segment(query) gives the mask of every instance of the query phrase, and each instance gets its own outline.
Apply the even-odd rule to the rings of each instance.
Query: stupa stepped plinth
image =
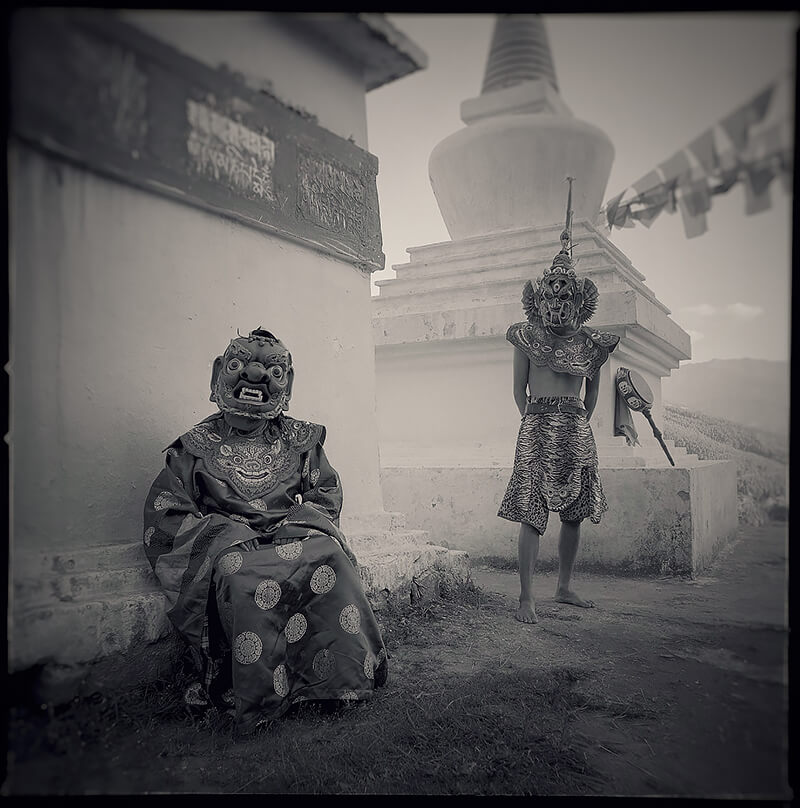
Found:
[[[585,524],[580,562],[613,570],[698,571],[736,531],[736,471],[733,463],[704,461],[667,442],[676,467],[671,466],[642,414],[632,414],[641,445],[631,446],[615,430],[615,372],[622,365],[641,374],[654,392],[653,418],[664,427],[660,380],[691,356],[690,338],[646,284],[646,277],[594,224],[603,200],[614,154],[613,146],[603,130],[576,118],[561,97],[544,21],[537,15],[504,15],[497,18],[480,95],[460,104],[465,126],[436,145],[429,160],[431,184],[452,241],[407,248],[411,261],[393,266],[397,278],[379,281],[373,311],[382,487],[387,507],[409,514],[409,527],[428,530],[436,541],[480,555],[516,554],[517,525],[495,516],[513,465],[519,416],[512,394],[512,346],[504,339],[508,325],[525,319],[520,297],[526,280],[539,276],[560,249],[569,176],[573,177],[573,239],[577,274],[593,278],[600,292],[599,308],[588,326],[616,333],[622,340],[600,371],[599,400],[591,421],[610,510],[599,525]],[[542,544],[542,558],[555,554],[559,518],[553,514]]]

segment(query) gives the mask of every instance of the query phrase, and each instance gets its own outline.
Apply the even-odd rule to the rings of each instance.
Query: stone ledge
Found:
[[[588,521],[583,524],[578,563],[618,574],[698,574],[712,561],[718,551],[735,536],[738,526],[735,464],[729,461],[698,461],[696,466],[649,468],[611,466],[601,467],[601,477],[610,509],[597,526]],[[392,507],[405,509],[411,526],[427,530],[435,542],[466,550],[472,557],[491,556],[516,557],[519,525],[496,516],[510,476],[511,468],[415,468],[382,467],[383,500]],[[541,543],[540,559],[556,559],[560,520],[552,513]]]
[[[166,601],[143,555],[141,543],[89,548],[56,556],[49,554],[26,554],[25,564],[18,563],[18,569],[25,568],[28,578],[17,572],[14,583],[17,596],[10,605],[13,616],[9,640],[9,669],[16,672],[35,665],[81,666],[128,652],[135,646],[154,642],[173,633],[166,614]],[[466,554],[430,544],[426,531],[382,529],[378,527],[369,532],[348,537],[359,561],[360,576],[369,597],[378,598],[381,591],[393,591],[410,585],[413,579],[434,566],[463,569],[468,563]],[[402,514],[388,514],[384,523],[403,521]],[[112,568],[116,564],[126,564],[121,569]],[[46,570],[36,578],[35,570]]]

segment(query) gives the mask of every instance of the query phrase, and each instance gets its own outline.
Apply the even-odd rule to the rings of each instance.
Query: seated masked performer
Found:
[[[546,528],[550,511],[559,513],[561,524],[559,544],[559,575],[555,600],[584,607],[595,605],[579,597],[571,588],[571,579],[580,536],[580,524],[585,517],[598,524],[607,506],[599,475],[596,446],[589,420],[596,405],[599,382],[598,371],[619,341],[619,336],[593,330],[583,325],[595,313],[599,292],[590,278],[577,278],[570,253],[571,209],[568,201],[567,227],[561,235],[562,249],[540,279],[524,284],[522,302],[528,321],[510,325],[505,338],[514,346],[512,391],[522,418],[517,440],[513,471],[497,516],[521,523],[518,547],[521,593],[516,618],[525,623],[537,623],[531,580],[539,550],[539,540]],[[585,377],[586,385],[583,402],[579,396]]]
[[[286,416],[294,375],[290,353],[272,333],[259,329],[231,341],[225,353],[213,362],[210,399],[221,409],[175,440],[166,451],[165,466],[151,487],[144,509],[144,544],[148,558],[168,600],[168,617],[188,644],[198,668],[200,681],[187,691],[187,701],[201,706],[210,703],[222,711],[234,707],[236,729],[246,733],[262,720],[280,716],[294,703],[309,700],[365,700],[387,679],[388,663],[380,632],[361,585],[354,558],[338,525],[343,500],[340,479],[323,452],[326,427]]]

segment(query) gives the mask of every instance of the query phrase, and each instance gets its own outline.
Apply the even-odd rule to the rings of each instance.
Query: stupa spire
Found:
[[[544,79],[558,92],[557,80],[546,29],[540,14],[505,14],[498,15],[492,37],[481,93],[483,95],[528,81]]]

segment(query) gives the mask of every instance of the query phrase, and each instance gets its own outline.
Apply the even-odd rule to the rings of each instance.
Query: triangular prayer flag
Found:
[[[619,204],[625,192],[625,190],[608,202],[606,213],[609,228],[613,228]]]
[[[653,222],[664,209],[666,205],[666,200],[659,205],[647,207],[636,211],[631,211],[631,217],[649,228]]]
[[[707,223],[705,213],[694,214],[690,211],[685,198],[681,197],[678,201],[682,216],[686,238],[693,238],[703,234],[707,231]]]
[[[745,211],[746,215],[753,215],[765,211],[771,207],[771,199],[768,185],[761,184],[756,188],[750,171],[746,171],[744,180],[745,190]]]
[[[718,168],[719,162],[719,156],[717,152],[713,129],[709,129],[690,143],[688,147],[708,174],[713,173]]]
[[[747,107],[743,107],[730,114],[720,122],[725,132],[730,138],[735,148],[739,151],[744,151],[748,142],[748,126],[749,116]]]
[[[667,184],[674,180],[682,179],[691,173],[691,164],[684,150],[681,150],[657,167],[663,172],[664,180]]]
[[[755,147],[754,152],[756,157],[763,158],[778,154],[781,150],[782,136],[782,123],[777,123],[761,132],[753,138]]]
[[[663,180],[659,174],[654,169],[647,174],[635,182],[632,187],[641,195],[646,194],[662,186],[663,186]]]
[[[630,203],[618,206],[613,222],[613,225],[619,228],[630,227],[634,224],[629,223],[630,211]]]
[[[777,85],[773,83],[752,100],[748,107],[750,111],[751,118],[750,123],[753,125],[761,122],[765,118]]]
[[[763,91],[749,102],[721,120],[721,125],[737,150],[742,151],[747,147],[749,136],[749,128],[765,118],[774,89],[774,84]]]
[[[710,210],[711,205],[710,196],[707,183],[705,179],[684,183],[680,187],[682,199],[684,200],[686,208],[690,215],[697,216]]]
[[[768,187],[775,175],[775,171],[771,159],[752,166],[748,166],[746,170],[749,183],[755,195],[759,197]]]

